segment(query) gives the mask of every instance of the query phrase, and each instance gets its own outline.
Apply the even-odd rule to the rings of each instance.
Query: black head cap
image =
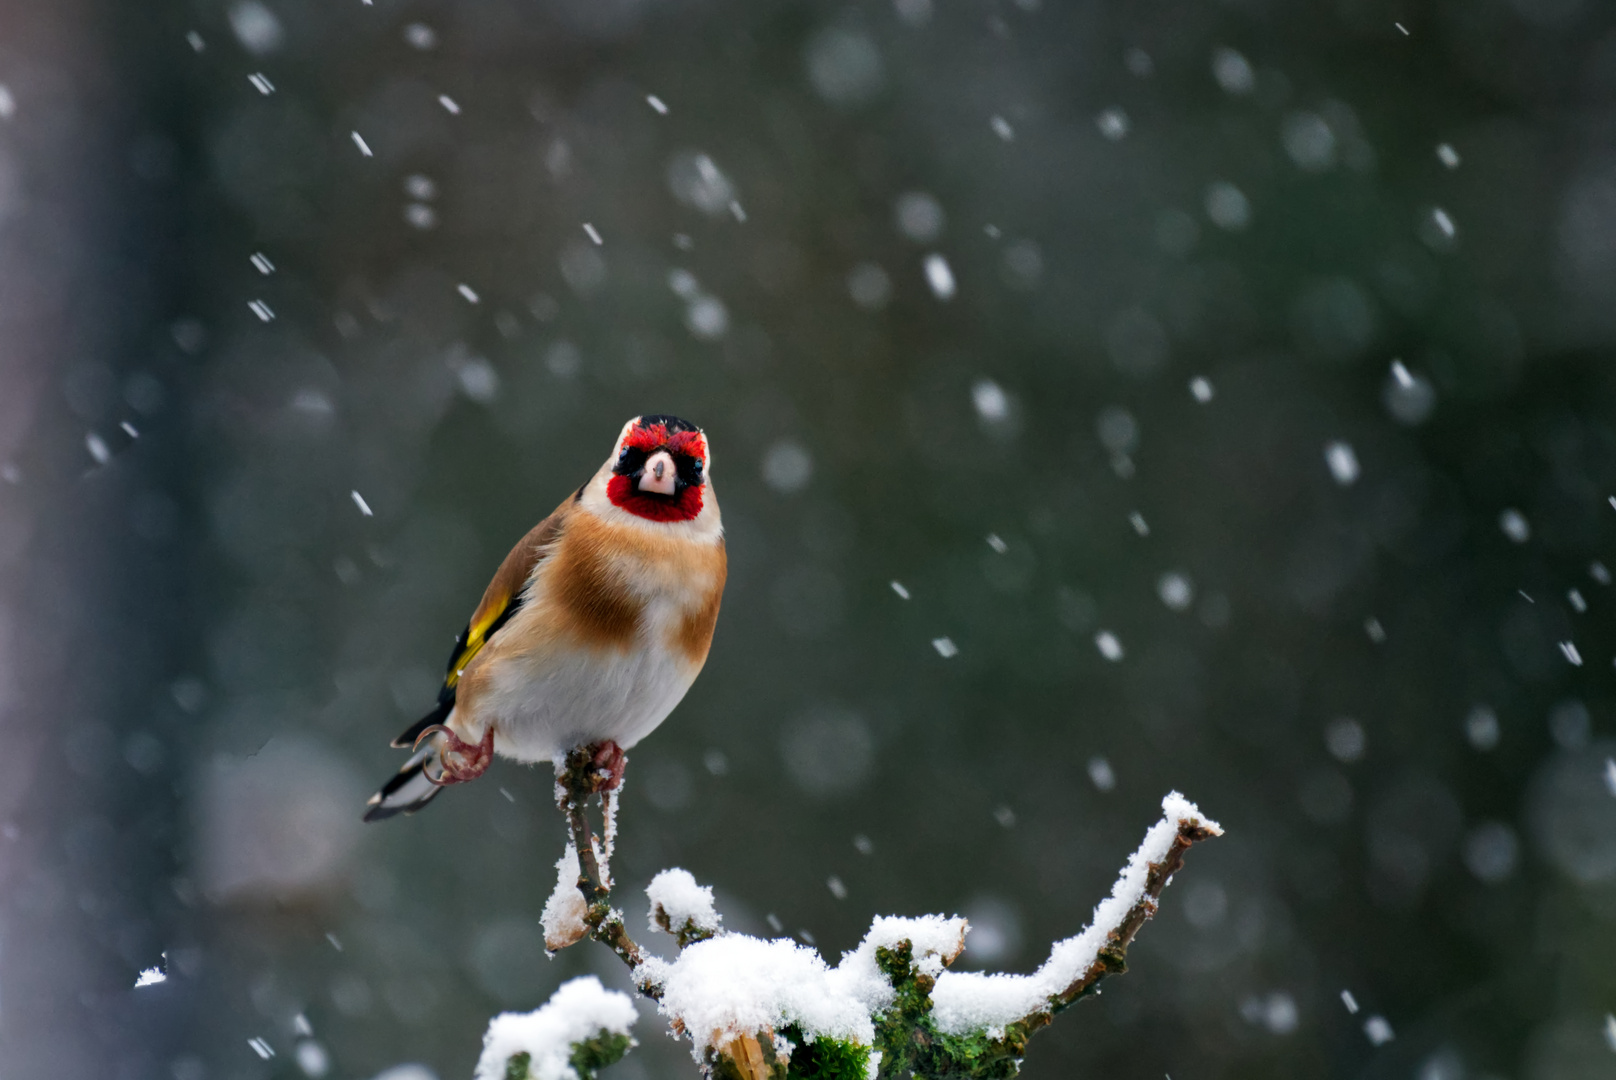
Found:
[[[670,436],[682,432],[693,432],[699,430],[696,425],[675,416],[664,414],[643,415],[639,421],[640,426],[648,427],[661,424]]]

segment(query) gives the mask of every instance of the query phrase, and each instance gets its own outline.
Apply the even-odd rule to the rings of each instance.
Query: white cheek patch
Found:
[[[610,456],[607,461],[608,469],[615,464],[623,450],[629,435],[641,418],[635,417],[624,424],[614,445]]]

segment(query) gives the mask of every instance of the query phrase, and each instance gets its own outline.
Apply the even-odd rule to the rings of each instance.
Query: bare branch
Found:
[[[568,753],[563,769],[557,779],[558,804],[567,818],[573,841],[578,854],[581,873],[579,887],[587,904],[593,905],[596,901],[609,897],[609,885],[603,878],[595,853],[592,832],[584,812],[588,799],[601,793],[601,780],[588,747],[578,747]]]

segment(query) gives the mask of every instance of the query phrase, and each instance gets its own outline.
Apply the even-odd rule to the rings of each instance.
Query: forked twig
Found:
[[[595,840],[585,810],[588,800],[596,795],[605,798],[601,777],[588,748],[579,747],[569,753],[557,782],[558,804],[567,818],[580,869],[578,887],[586,905],[584,920],[589,929],[589,936],[609,947],[633,972],[641,966],[644,954],[627,932],[620,913],[610,906],[610,886],[596,856]],[[641,992],[654,999],[659,997],[655,987],[636,980]]]

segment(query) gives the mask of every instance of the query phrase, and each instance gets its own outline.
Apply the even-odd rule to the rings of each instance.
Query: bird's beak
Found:
[[[676,466],[670,454],[664,450],[651,455],[646,461],[640,473],[638,489],[642,492],[666,495],[675,494],[677,475]]]

